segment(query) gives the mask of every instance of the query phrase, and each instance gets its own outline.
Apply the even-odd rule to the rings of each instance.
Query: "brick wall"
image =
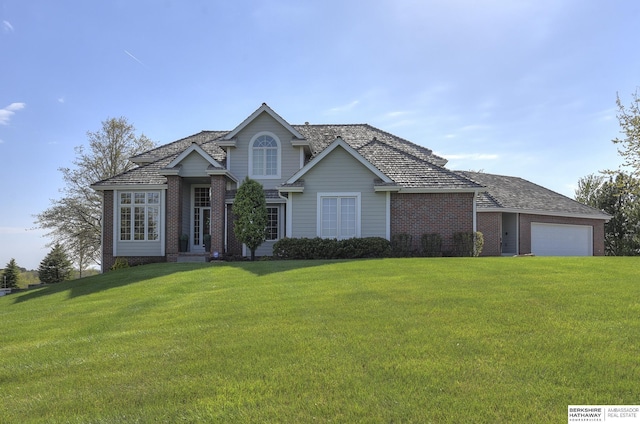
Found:
[[[519,230],[520,242],[519,246],[521,254],[531,253],[531,222],[558,224],[587,225],[593,227],[593,256],[603,256],[605,252],[604,247],[604,220],[573,218],[553,216],[538,215],[520,214],[519,225]]]
[[[177,260],[179,249],[180,237],[182,230],[182,179],[178,176],[173,175],[167,177],[166,208],[166,226],[165,241],[167,260],[173,262]]]
[[[480,256],[500,256],[502,252],[501,243],[501,232],[502,214],[499,212],[486,212],[477,214],[477,230],[483,234],[484,242],[484,246]]]
[[[443,239],[443,252],[451,251],[453,247],[453,234],[457,232],[468,232],[473,231],[473,193],[391,193],[391,235],[406,233],[411,235],[413,239],[413,248],[419,249],[421,236],[427,233],[439,233]]]
[[[116,260],[113,256],[113,235],[114,221],[113,223],[114,193],[111,189],[103,191],[103,207],[102,240],[102,271],[104,272],[109,270]]]
[[[221,254],[224,253],[224,237],[225,207],[226,181],[225,177],[221,175],[215,175],[211,177],[211,253],[216,251]]]

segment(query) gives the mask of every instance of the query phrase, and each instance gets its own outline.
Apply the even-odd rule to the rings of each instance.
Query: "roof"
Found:
[[[410,189],[443,190],[480,190],[481,185],[461,175],[444,168],[447,160],[434,154],[430,149],[423,147],[367,124],[337,124],[315,125],[291,125],[291,127],[308,141],[311,152],[310,160],[319,155],[339,137],[377,169],[402,188]],[[161,171],[195,143],[220,164],[226,167],[226,151],[217,144],[229,135],[230,131],[202,131],[198,133],[153,149],[132,158],[139,166],[127,172],[103,181],[98,182],[93,185],[97,189],[122,185],[159,185],[166,184],[166,178]]]
[[[477,202],[478,211],[499,211],[526,212],[538,214],[548,214],[583,217],[601,219],[610,219],[609,215],[599,210],[583,204],[563,195],[531,182],[518,177],[504,176],[477,172],[461,171],[459,173],[485,186],[486,192],[480,193]]]

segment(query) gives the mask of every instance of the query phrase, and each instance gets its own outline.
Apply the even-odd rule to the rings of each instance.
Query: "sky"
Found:
[[[616,95],[627,105],[640,83],[640,3],[636,0],[297,0],[109,0],[0,0],[0,269],[13,257],[22,268],[35,269],[50,249],[46,232],[36,227],[33,216],[49,207],[64,185],[59,168],[72,166],[77,146],[87,145],[87,131],[99,131],[105,119],[122,116],[159,145],[205,130],[232,130],[264,102],[291,124],[369,124],[429,148],[450,161],[446,167],[521,177],[573,198],[579,178],[606,169],[617,169],[622,161],[612,140],[619,136]]]

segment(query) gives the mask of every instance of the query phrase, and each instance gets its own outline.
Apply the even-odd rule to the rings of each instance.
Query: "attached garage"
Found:
[[[531,252],[536,255],[541,256],[593,256],[593,227],[585,225],[555,224],[531,222]]]

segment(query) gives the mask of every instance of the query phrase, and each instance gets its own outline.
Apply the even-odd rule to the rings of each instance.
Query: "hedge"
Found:
[[[379,237],[353,238],[341,240],[316,237],[317,238],[285,238],[281,239],[274,244],[273,251],[273,257],[277,259],[342,259],[375,258],[388,257],[391,251],[389,241],[383,238]]]

